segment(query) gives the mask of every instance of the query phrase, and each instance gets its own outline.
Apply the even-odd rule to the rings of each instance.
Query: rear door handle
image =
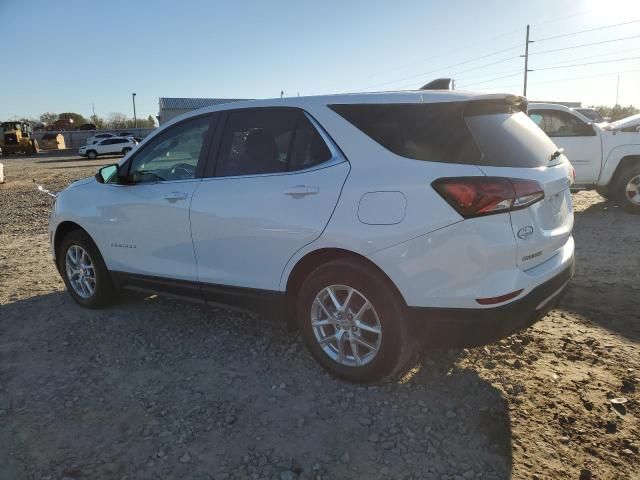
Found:
[[[179,200],[183,200],[187,198],[188,194],[184,192],[172,192],[165,195],[164,198],[166,200],[173,203]]]
[[[319,194],[319,186],[296,185],[284,193],[294,198],[300,198],[308,195]]]

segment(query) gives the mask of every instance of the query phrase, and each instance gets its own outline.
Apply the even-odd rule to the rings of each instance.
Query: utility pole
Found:
[[[525,61],[524,66],[524,80],[523,97],[524,95],[526,98],[527,92],[528,72],[530,71],[528,68],[529,46],[530,43],[534,43],[530,39],[530,26],[531,25],[527,24],[526,29],[526,33],[525,52],[524,57]]]
[[[94,124],[96,123],[95,104],[93,102],[92,104],[92,109],[93,115],[92,119]]]
[[[618,73],[617,78],[616,96],[615,105],[618,105],[619,103],[619,90],[620,76]]]
[[[136,129],[137,127],[137,119],[136,114],[135,99],[136,93],[132,93],[133,108],[134,118],[134,125]]]

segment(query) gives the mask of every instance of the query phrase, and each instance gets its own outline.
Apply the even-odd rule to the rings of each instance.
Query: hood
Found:
[[[635,127],[640,126],[640,114],[636,114],[614,122],[611,122],[611,125],[616,129],[623,129],[631,127]]]
[[[86,177],[88,178],[81,179],[74,182],[69,185],[66,189],[69,189],[88,184],[95,180],[95,178],[93,177]]]

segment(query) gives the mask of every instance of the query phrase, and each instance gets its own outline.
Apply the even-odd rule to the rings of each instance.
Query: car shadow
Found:
[[[79,478],[118,478],[134,473],[143,477],[208,478],[214,471],[234,476],[276,477],[283,475],[332,478],[426,478],[461,475],[465,478],[510,478],[512,467],[511,430],[508,405],[498,389],[472,371],[459,366],[456,351],[423,354],[414,368],[402,378],[374,386],[350,385],[327,374],[311,359],[297,334],[288,332],[284,325],[254,316],[151,296],[126,295],[118,305],[105,310],[87,310],[75,305],[64,291],[13,302],[0,308],[0,421],[0,478],[15,478],[16,472]]]
[[[634,341],[640,341],[640,250],[640,216],[627,213],[614,202],[605,201],[591,205],[586,210],[575,212],[575,222],[573,234],[576,242],[576,266],[575,275],[566,294],[559,304],[559,308],[575,313],[600,326]]]

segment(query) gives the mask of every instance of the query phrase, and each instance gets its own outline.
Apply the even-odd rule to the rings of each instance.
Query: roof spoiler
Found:
[[[431,81],[421,87],[420,86],[420,90],[448,90],[452,91],[455,87],[455,83],[454,79],[450,78],[439,78]]]

